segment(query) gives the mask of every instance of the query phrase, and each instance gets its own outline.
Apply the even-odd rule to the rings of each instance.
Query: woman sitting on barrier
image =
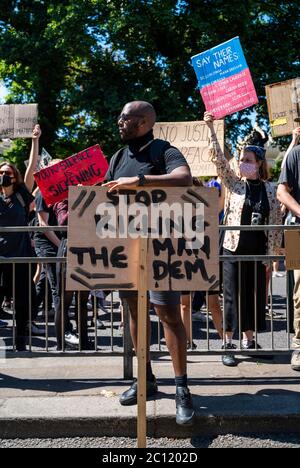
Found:
[[[266,268],[262,261],[247,261],[237,262],[233,257],[243,255],[255,256],[268,254],[273,256],[281,247],[281,231],[268,231],[267,236],[265,231],[252,231],[250,227],[249,231],[226,231],[223,244],[223,254],[229,258],[223,265],[223,275],[225,319],[224,331],[226,336],[224,348],[231,350],[237,348],[232,342],[234,333],[238,328],[243,332],[242,349],[258,349],[261,347],[254,341],[254,332],[264,331],[266,327],[265,309],[266,303]],[[264,141],[253,140],[248,142],[241,152],[239,162],[240,177],[232,170],[222,151],[213,127],[213,116],[206,111],[204,118],[210,130],[212,160],[215,164],[219,176],[229,192],[225,224],[229,226],[247,225],[251,226],[264,225],[281,225],[281,217],[280,206],[276,198],[276,189],[267,181],[268,177],[267,163],[265,157]],[[238,363],[232,354],[223,355],[222,361],[224,365],[233,366]]]
[[[2,162],[0,165],[0,227],[20,227],[28,225],[29,206],[33,199],[31,193],[33,188],[34,182],[33,174],[36,168],[41,131],[39,125],[36,125],[32,134],[32,145],[29,162],[23,182],[20,172],[14,165],[9,162]],[[34,284],[29,277],[29,269],[28,264],[18,263],[15,264],[15,272],[13,275],[13,267],[12,263],[0,263],[0,272],[1,284],[12,280],[14,295],[14,307],[16,315],[16,349],[23,352],[26,348],[27,323],[29,318],[30,299],[29,297],[31,288],[31,301],[32,307],[34,306],[35,292]],[[0,256],[5,258],[20,257],[31,257],[32,252],[29,233],[21,232],[2,232],[0,235]]]

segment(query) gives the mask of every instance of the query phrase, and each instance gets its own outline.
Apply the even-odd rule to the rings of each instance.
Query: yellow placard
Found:
[[[287,124],[287,119],[285,118],[278,118],[278,119],[271,121],[271,125],[272,127],[276,126],[285,125]]]

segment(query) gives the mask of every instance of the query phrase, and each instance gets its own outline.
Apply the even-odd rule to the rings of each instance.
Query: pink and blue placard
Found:
[[[217,120],[221,118],[239,111],[258,103],[258,99],[251,76],[238,36],[232,39],[204,52],[192,57],[192,63],[197,77],[201,95],[205,104],[206,110],[212,113]]]

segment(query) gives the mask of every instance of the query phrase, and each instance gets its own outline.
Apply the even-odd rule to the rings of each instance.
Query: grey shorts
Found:
[[[181,300],[181,291],[150,291],[149,296],[150,302],[155,305],[168,306],[176,306],[180,304]],[[139,292],[135,291],[119,291],[120,298],[123,299],[137,298]]]

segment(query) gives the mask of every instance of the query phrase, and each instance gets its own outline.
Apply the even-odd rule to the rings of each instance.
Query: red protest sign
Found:
[[[109,166],[107,161],[99,145],[95,145],[51,166],[45,168],[34,174],[35,180],[48,206],[54,205],[55,203],[68,198],[68,187],[77,185],[90,186],[103,181]]]

